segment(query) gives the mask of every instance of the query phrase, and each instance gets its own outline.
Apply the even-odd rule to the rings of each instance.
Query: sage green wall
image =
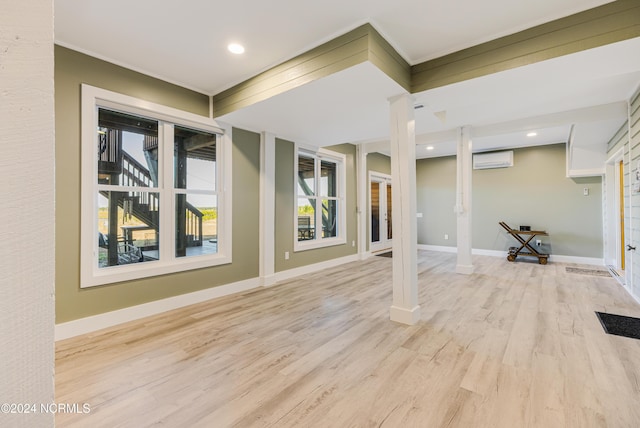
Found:
[[[80,289],[80,107],[80,84],[84,83],[202,115],[208,115],[208,97],[140,74],[61,47],[55,47],[56,177],[56,322],[60,323],[165,298],[251,278],[258,277],[259,195],[259,134],[233,129],[233,264],[84,289]]]
[[[391,175],[391,170],[390,157],[379,153],[369,153],[367,156],[367,162],[366,166],[367,174],[367,180],[369,180],[369,173],[370,171]],[[367,188],[366,195],[366,230],[366,246],[367,252],[370,248],[371,234],[371,209],[370,192]],[[365,188],[369,187],[369,182],[366,183]]]
[[[368,153],[367,156],[367,172],[372,171],[379,172],[384,174],[391,175],[391,170],[390,157],[383,154],[377,153]]]
[[[346,205],[347,231],[346,244],[304,251],[294,252],[294,205],[295,179],[294,174],[295,152],[294,143],[280,139],[276,139],[276,170],[275,185],[276,191],[275,212],[275,271],[279,272],[307,265],[356,254],[358,249],[352,245],[353,241],[357,241],[356,212],[356,190],[355,145],[345,144],[327,147],[325,148],[346,155]],[[285,260],[284,256],[285,252],[289,252],[290,260]]]
[[[549,236],[541,238],[551,254],[584,257],[603,258],[602,201],[602,177],[575,179],[566,178],[565,144],[514,149],[514,167],[473,171],[473,190],[472,208],[473,212],[472,239],[473,249],[505,250],[517,242],[497,224],[503,221],[515,228],[521,225],[529,225],[534,229],[543,229],[549,232]],[[417,160],[418,212],[423,212],[424,217],[418,220],[418,244],[456,246],[456,220],[453,210],[455,199],[456,162],[454,157]],[[589,196],[583,196],[583,188],[589,188]],[[443,233],[448,233],[450,239],[444,242]]]
[[[445,246],[456,246],[456,218],[453,211],[455,203],[456,181],[456,156],[443,157],[417,160],[416,165],[417,212],[423,214],[423,218],[417,218],[418,244]],[[444,239],[444,234],[448,234],[448,240]]]

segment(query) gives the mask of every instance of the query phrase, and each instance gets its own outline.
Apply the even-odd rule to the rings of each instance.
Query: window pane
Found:
[[[320,182],[321,192],[321,196],[336,197],[337,195],[336,187],[337,173],[337,167],[336,163],[323,160],[321,163],[321,178]]]
[[[387,239],[392,239],[392,188],[391,184],[387,184],[387,207],[386,205],[387,213]]]
[[[174,131],[174,166],[175,188],[181,189],[200,190],[208,190],[212,191],[216,190],[216,134],[175,126]]]
[[[218,211],[217,196],[213,195],[179,194],[176,197],[176,246],[175,253],[176,257],[189,257],[217,253],[218,245],[218,238],[217,231],[218,219],[217,215]]]
[[[158,122],[145,118],[100,108],[99,112],[98,135],[98,183],[102,184],[141,187],[157,187],[158,179]]]
[[[371,181],[371,199],[370,203],[371,209],[371,242],[379,242],[380,240],[380,182]]]
[[[337,217],[338,211],[337,209],[338,205],[338,201],[333,199],[322,199],[322,238],[336,237],[337,235],[338,224]]]
[[[159,194],[154,192],[118,192],[100,191],[98,195],[97,230],[98,238],[98,267],[105,267],[157,260],[159,240],[158,230],[159,224]]]
[[[298,232],[297,230],[298,241],[303,241],[315,239],[315,198],[299,198],[298,201]]]
[[[312,158],[302,156],[298,156],[298,195],[306,195],[310,196],[315,195],[315,160]]]

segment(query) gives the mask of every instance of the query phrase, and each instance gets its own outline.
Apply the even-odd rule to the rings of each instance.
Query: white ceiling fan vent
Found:
[[[512,150],[508,151],[504,151],[487,153],[473,154],[473,169],[480,169],[503,168],[513,166],[513,151]]]

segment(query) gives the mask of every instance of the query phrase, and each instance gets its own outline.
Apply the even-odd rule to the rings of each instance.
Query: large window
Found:
[[[230,139],[211,120],[162,106],[151,104],[126,96],[83,85],[82,147],[83,151],[82,228],[82,287],[91,286],[231,262],[231,211],[230,194],[223,189],[230,184],[230,163],[226,155]]]
[[[345,164],[343,155],[326,151],[316,152],[297,150],[296,182],[295,245],[295,250],[301,250],[332,245],[344,244],[346,235],[345,231],[344,172]]]

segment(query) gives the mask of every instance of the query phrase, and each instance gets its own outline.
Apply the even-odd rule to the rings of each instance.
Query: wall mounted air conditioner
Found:
[[[502,151],[498,152],[473,154],[473,169],[479,169],[504,168],[513,166],[513,151]]]

